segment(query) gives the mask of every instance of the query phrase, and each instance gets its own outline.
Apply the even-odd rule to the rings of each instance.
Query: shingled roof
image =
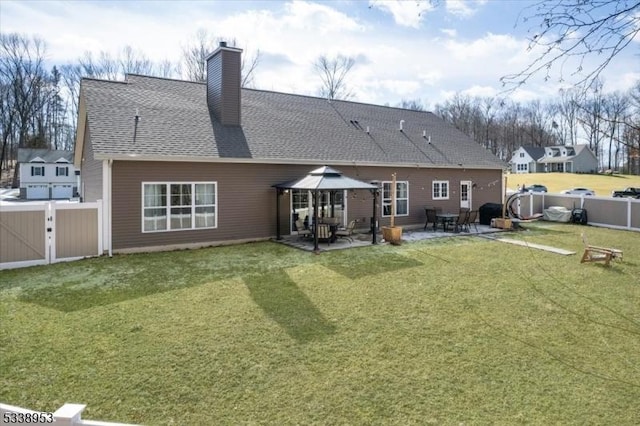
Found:
[[[505,164],[464,134],[431,113],[345,101],[340,101],[260,90],[241,89],[242,126],[223,126],[210,114],[206,99],[206,84],[128,74],[125,82],[83,79],[81,90],[95,159],[123,159],[193,161],[227,161],[325,164],[406,165],[433,167],[504,168]],[[401,119],[403,131],[399,131]]]

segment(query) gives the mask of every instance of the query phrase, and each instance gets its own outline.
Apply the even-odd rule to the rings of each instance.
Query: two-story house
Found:
[[[73,152],[69,151],[38,149],[18,149],[20,192],[20,199],[70,199],[78,192],[78,178],[73,161]]]
[[[570,173],[595,173],[597,170],[597,159],[594,153],[585,145],[562,146],[557,146],[541,147],[523,146],[519,148],[514,153],[511,160],[512,172],[517,173],[563,172]]]

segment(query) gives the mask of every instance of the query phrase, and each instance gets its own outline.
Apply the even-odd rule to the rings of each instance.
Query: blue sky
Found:
[[[179,60],[183,47],[200,27],[217,36],[235,37],[248,56],[258,48],[263,58],[255,77],[255,88],[317,96],[320,81],[312,66],[313,60],[320,54],[334,55],[339,53],[356,57],[358,61],[347,79],[356,101],[394,105],[402,99],[418,99],[429,108],[459,92],[470,95],[493,96],[501,92],[500,77],[523,69],[535,56],[536,52],[527,52],[527,24],[518,23],[518,17],[531,1],[494,0],[442,1],[434,8],[428,1],[306,1],[284,2],[262,1],[93,1],[1,0],[0,5],[0,26],[3,32],[16,32],[40,36],[48,43],[48,60],[52,63],[72,62],[86,51],[108,51],[114,53],[126,45],[142,51],[153,60]],[[607,69],[603,76],[606,90],[625,90],[640,78],[639,40],[635,40]],[[556,79],[545,83],[541,76],[508,96],[520,102],[553,96],[561,86]]]

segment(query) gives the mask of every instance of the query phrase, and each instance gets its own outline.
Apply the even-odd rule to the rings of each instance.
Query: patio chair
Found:
[[[604,261],[605,266],[609,266],[610,262],[614,260],[618,259],[622,260],[623,256],[622,250],[612,248],[608,248],[589,245],[586,237],[583,232],[582,238],[585,249],[580,263]]]
[[[351,242],[353,242],[352,236],[356,224],[356,220],[352,220],[345,229],[339,229],[335,232],[335,236],[338,238],[345,238],[349,240]]]
[[[468,230],[470,231],[470,226],[472,223],[474,227],[476,232],[478,232],[477,226],[476,223],[478,215],[478,211],[476,210],[471,210],[469,212],[466,225]]]
[[[316,227],[317,236],[318,240],[326,240],[326,241],[330,246],[332,236],[331,233],[329,225],[325,224],[318,224]]]
[[[461,209],[458,214],[458,218],[456,219],[454,232],[460,232],[466,228],[468,233],[468,229],[469,211],[467,210]]]
[[[308,229],[305,228],[302,220],[299,219],[295,221],[296,230],[298,234],[299,239],[303,238],[307,238],[311,236],[312,232]]]
[[[424,230],[426,230],[429,223],[433,223],[433,228],[434,232],[436,230],[437,222],[437,216],[436,218],[437,210],[434,208],[425,208],[426,216],[426,220],[423,231]]]

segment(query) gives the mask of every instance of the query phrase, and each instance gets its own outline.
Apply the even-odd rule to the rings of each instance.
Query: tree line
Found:
[[[522,103],[496,97],[472,97],[459,94],[441,104],[436,104],[433,112],[453,125],[500,158],[507,161],[520,146],[545,147],[543,146],[587,144],[597,157],[600,169],[639,174],[640,154],[640,80],[627,92],[604,92],[602,81],[596,80],[588,89],[574,88],[561,90],[555,99],[544,102],[538,100]]]

